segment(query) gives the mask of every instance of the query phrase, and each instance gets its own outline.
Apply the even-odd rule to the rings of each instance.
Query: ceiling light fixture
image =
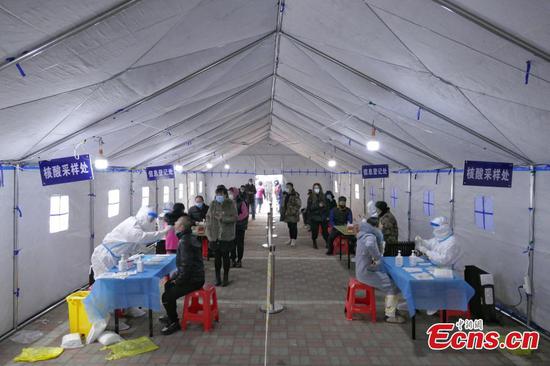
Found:
[[[96,158],[94,163],[95,169],[100,170],[104,170],[108,168],[109,167],[109,163],[107,159],[105,158],[103,150],[103,145],[104,143],[101,137],[98,138],[99,144],[99,150],[97,158]]]
[[[380,143],[376,138],[376,130],[374,124],[374,120],[373,123],[371,138],[366,144],[367,150],[370,151],[378,151],[380,148]]]

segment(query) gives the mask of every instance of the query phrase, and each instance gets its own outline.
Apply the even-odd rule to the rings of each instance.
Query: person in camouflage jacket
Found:
[[[382,201],[378,201],[375,205],[378,213],[379,223],[379,227],[384,235],[384,239],[386,243],[398,243],[398,225],[396,220],[394,216],[391,212],[386,202]]]

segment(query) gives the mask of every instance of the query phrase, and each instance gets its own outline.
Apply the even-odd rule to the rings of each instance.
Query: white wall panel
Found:
[[[394,174],[390,173],[389,177],[385,181],[385,193],[386,201],[390,207],[390,209],[397,221],[399,230],[399,240],[404,241],[408,239],[408,207],[409,203],[408,200],[409,196],[407,192],[408,190],[408,174]],[[395,200],[392,198],[393,194],[393,189],[395,189]],[[394,200],[396,207],[392,206]]]
[[[108,233],[121,222],[130,216],[130,172],[94,172],[95,176],[94,182],[95,190],[94,220],[95,244],[96,246],[100,244],[107,233]],[[119,215],[109,218],[107,214],[108,206],[108,190],[120,189],[120,206]]]
[[[90,258],[89,206],[89,181],[43,187],[38,170],[27,170],[20,173],[20,205],[23,215],[20,220],[19,233],[19,245],[21,249],[19,257],[19,277],[21,291],[19,313],[19,322],[23,321],[65,296],[71,291],[87,283]],[[49,229],[50,196],[54,194],[69,195],[69,230],[50,234]]]
[[[3,219],[0,222],[0,231],[2,234],[0,237],[0,278],[2,279],[0,282],[0,336],[12,329],[13,325],[13,213],[13,197],[14,187],[13,182],[14,172],[10,170],[3,170],[4,186],[0,188],[0,215]]]

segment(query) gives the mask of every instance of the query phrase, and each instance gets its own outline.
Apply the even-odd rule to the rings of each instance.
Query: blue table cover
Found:
[[[160,311],[161,300],[160,298],[161,290],[159,286],[161,280],[164,276],[169,275],[176,270],[176,255],[167,255],[164,260],[154,264],[144,264],[144,271],[128,277],[124,279],[114,278],[102,278],[96,279],[91,292],[84,301],[85,308],[89,319],[91,323],[106,318],[108,314],[116,309],[125,309],[131,307],[140,307],[156,311]],[[144,263],[151,259],[154,255],[145,255],[143,258]],[[112,268],[111,272],[118,272],[116,268]],[[135,266],[129,269],[130,270],[135,270]]]
[[[396,285],[401,291],[402,295],[406,299],[410,316],[415,316],[416,309],[431,310],[457,310],[466,311],[468,307],[468,303],[474,294],[474,289],[455,272],[453,279],[447,278],[436,278],[429,280],[419,280],[414,278],[413,275],[402,268],[409,267],[409,257],[403,257],[403,267],[397,267],[395,264],[395,257],[383,257],[383,263],[385,268]],[[428,268],[433,267],[430,263],[430,266],[415,266],[424,272],[429,273]]]

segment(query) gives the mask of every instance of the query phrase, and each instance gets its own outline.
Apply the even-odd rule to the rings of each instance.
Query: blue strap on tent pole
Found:
[[[438,168],[436,172],[436,178],[435,183],[437,186],[438,182],[440,170]]]
[[[421,112],[422,108],[420,107],[418,107],[416,118],[418,120],[420,120],[421,114]]]
[[[4,176],[2,166],[2,164],[0,164],[0,188],[3,187],[4,187]]]
[[[530,72],[531,68],[531,61],[527,59],[526,64],[525,81],[525,85],[527,85],[529,81]]]
[[[22,77],[23,77],[27,76],[22,67],[19,63],[16,63],[15,65],[19,72]],[[9,57],[5,59],[7,62],[11,62],[15,60],[15,57]]]
[[[280,5],[280,12],[283,13],[285,9],[285,4],[283,1]]]
[[[22,217],[22,212],[19,206],[17,206],[13,209],[18,212],[18,215],[21,219]]]

